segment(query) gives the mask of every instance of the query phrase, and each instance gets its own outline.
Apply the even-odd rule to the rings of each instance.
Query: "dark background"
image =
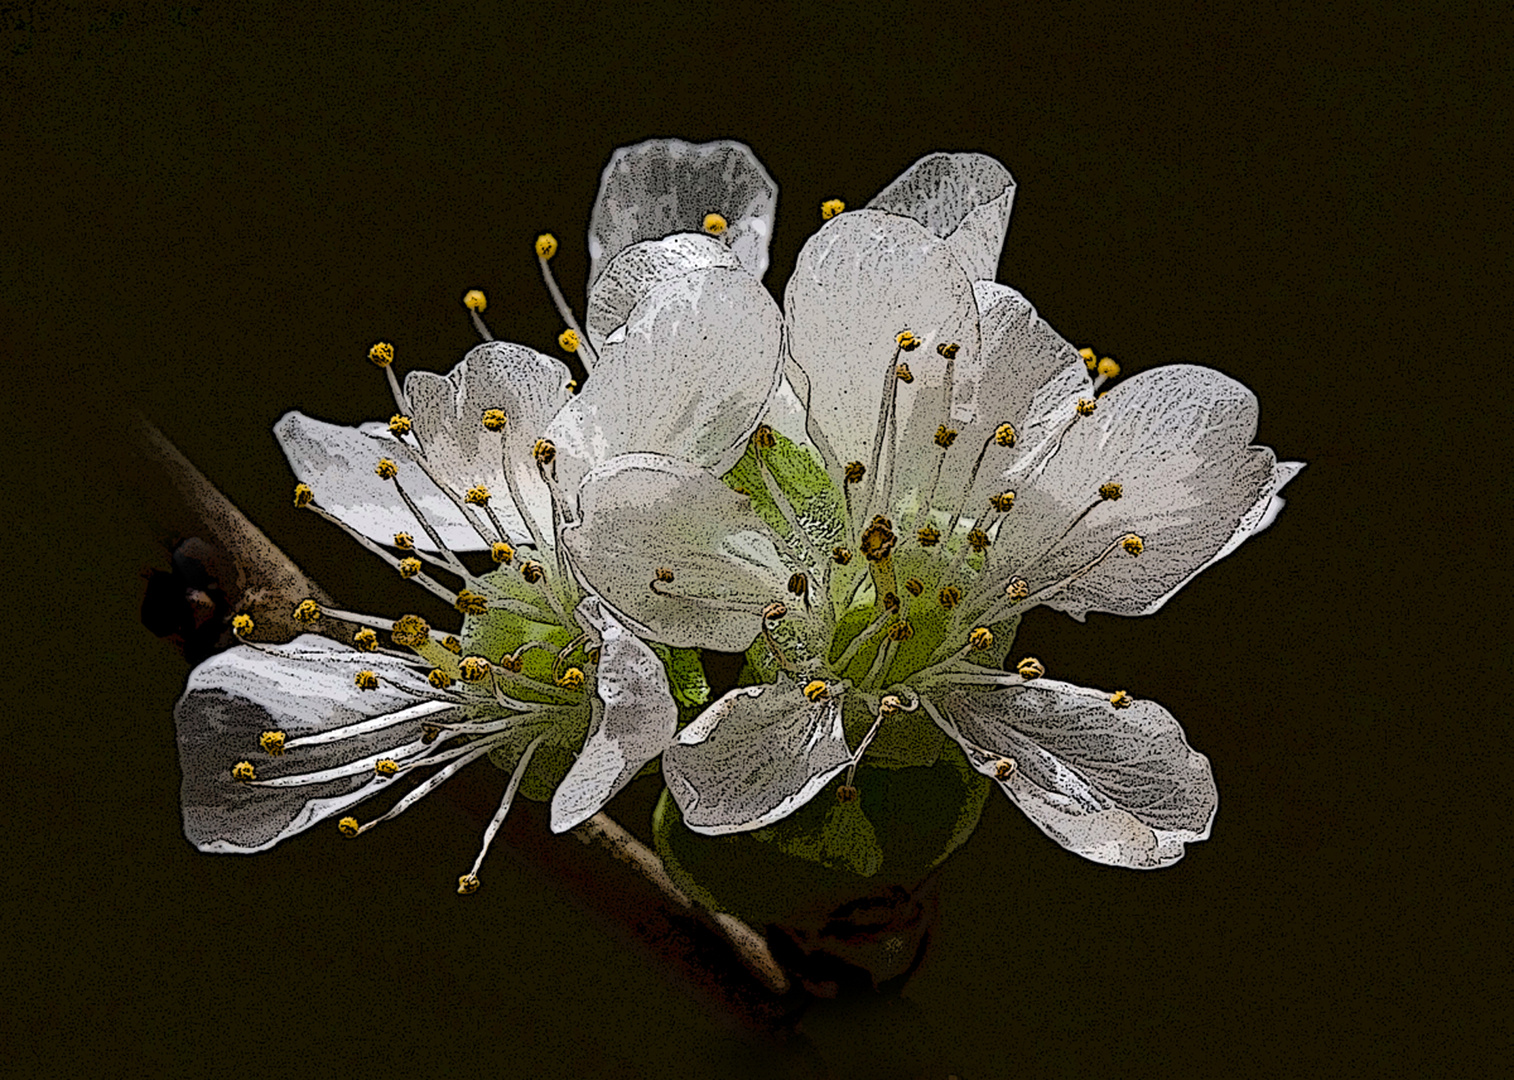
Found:
[[[1024,1075],[1474,1074],[1490,1050],[1507,1050],[1506,750],[1509,666],[1507,387],[1507,165],[1507,43],[1491,33],[1493,8],[1399,18],[1365,6],[1113,18],[1086,4],[928,15],[841,4],[655,7],[359,4],[291,14],[107,0],[5,7],[3,355],[11,432],[6,445],[9,618],[4,1043],[21,1074],[391,1071],[543,1076]],[[145,570],[168,561],[115,470],[120,417],[139,407],[330,593],[372,611],[417,609],[416,593],[288,499],[292,481],[269,427],[288,407],[349,424],[393,411],[365,348],[392,340],[400,369],[448,370],[475,341],[459,295],[483,287],[494,333],[550,352],[560,326],[538,277],[530,241],[550,228],[563,248],[553,265],[581,316],[587,211],[611,149],[654,135],[739,138],[753,147],[781,187],[769,287],[778,293],[826,197],[859,205],[928,150],[984,150],[1006,163],[1020,185],[1000,272],[1065,336],[1137,371],[1177,359],[1214,365],[1257,391],[1261,442],[1308,464],[1277,523],[1148,619],[1029,617],[1017,645],[1064,679],[1159,699],[1213,762],[1222,800],[1212,839],[1160,874],[1112,871],[1060,851],[1000,797],[942,875],[943,906],[925,960],[899,1001],[817,1007],[777,1040],[698,978],[684,931],[621,901],[617,876],[572,872],[577,843],[547,837],[540,813],[512,816],[472,898],[452,894],[505,779],[483,770],[356,844],[323,827],[254,859],[199,856],[180,837],[171,711],[187,666],[136,622]],[[643,835],[656,784],[644,780],[611,810]]]

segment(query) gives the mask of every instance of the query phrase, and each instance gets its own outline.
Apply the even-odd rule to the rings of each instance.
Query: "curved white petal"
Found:
[[[625,325],[633,309],[658,285],[696,271],[716,267],[735,269],[742,266],[734,253],[720,240],[705,234],[677,233],[660,240],[644,241],[628,247],[611,260],[589,290],[585,326],[595,348],[600,349],[615,330]]]
[[[593,715],[583,749],[554,793],[551,808],[551,829],[558,834],[575,827],[601,809],[640,769],[667,748],[676,730],[678,713],[663,665],[654,652],[624,628],[594,596],[581,601],[576,614],[597,632],[601,641]]]
[[[1026,579],[1032,592],[1059,587],[1040,601],[1081,619],[1089,609],[1134,616],[1152,612],[1194,575],[1260,529],[1279,489],[1299,471],[1297,462],[1279,466],[1271,449],[1249,444],[1256,431],[1257,401],[1248,388],[1210,368],[1176,365],[1142,372],[1098,400],[1095,414],[1072,421],[1044,464],[1003,478],[1019,495],[998,533],[995,568],[1003,579],[1016,572]],[[1144,549],[1134,557],[1116,545],[1122,536],[1139,535]],[[1121,485],[1120,498],[1101,502],[1098,490],[1107,482]]]
[[[591,259],[589,278],[591,288],[612,258],[637,241],[662,238],[676,232],[700,232],[707,214],[716,213],[725,218],[728,226],[721,238],[749,273],[759,279],[766,273],[778,187],[749,148],[739,142],[724,140],[695,144],[676,139],[660,139],[617,149],[605,168],[590,219],[588,248]]]
[[[866,207],[909,216],[946,241],[972,278],[992,280],[995,276],[1011,213],[1016,184],[1007,169],[994,158],[978,153],[937,153],[923,157],[869,202]]]
[[[977,771],[996,780],[1004,791],[1041,830],[1064,847],[1095,862],[1144,870],[1169,865],[1182,857],[1186,844],[1207,839],[1217,806],[1217,792],[1207,757],[1190,748],[1180,726],[1168,711],[1152,701],[1134,700],[1128,707],[1115,709],[1107,693],[1041,678],[1028,685],[990,690],[960,688],[931,691],[948,735],[956,739]],[[999,779],[1000,760],[1012,759],[1014,769]]]
[[[401,759],[421,752],[419,718],[457,710],[445,702],[424,703],[435,695],[421,675],[397,659],[346,648],[321,636],[305,635],[284,646],[238,647],[212,657],[193,670],[174,711],[183,781],[181,796],[185,835],[200,851],[255,854],[396,784],[374,778],[370,763],[385,756]],[[230,769],[241,760],[253,763],[259,781],[368,762],[362,773],[297,787],[266,787],[233,781]],[[347,737],[293,748],[277,758],[264,753],[258,741],[262,732],[282,730],[289,741],[372,721]],[[358,690],[354,680],[360,670],[373,670],[380,678],[378,689]]]
[[[812,702],[799,685],[783,675],[777,684],[738,688],[724,695],[684,728],[663,755],[663,774],[687,826],[702,834],[719,835],[760,828],[777,822],[804,805],[849,765],[851,756],[843,735],[840,697],[834,694]]]
[[[936,351],[939,344],[957,344],[956,367],[972,366],[979,354],[978,320],[971,282],[950,248],[909,217],[866,209],[834,217],[804,245],[785,294],[789,352],[810,381],[810,417],[841,462],[870,463],[884,394],[896,390],[896,420],[900,432],[933,431],[945,416],[942,397],[947,361]],[[934,462],[927,454],[911,455],[908,440],[894,479],[895,495],[919,485],[920,462]],[[921,347],[895,357],[897,335],[907,329],[922,341]],[[914,379],[908,383],[895,380],[895,364],[907,363]]]
[[[680,460],[652,454],[634,454],[616,458],[588,474],[580,490],[581,521],[562,530],[562,542],[585,584],[645,637],[675,646],[731,651],[744,650],[758,634],[764,606],[784,599],[789,572],[777,551],[781,542],[750,507],[750,500],[733,491],[709,472]],[[675,580],[658,586],[675,596],[658,595],[650,586],[660,569],[672,570]]]
[[[399,482],[446,545],[454,550],[475,550],[484,546],[478,534],[462,517],[455,505],[414,462],[409,446],[396,441],[383,423],[369,422],[356,429],[327,423],[290,411],[275,424],[274,433],[297,478],[312,488],[317,503],[355,530],[381,543],[391,544],[396,533],[410,533],[420,548],[430,550],[432,546],[421,526],[397,494],[394,483],[376,476],[375,468],[381,457],[395,461]]]
[[[723,473],[736,463],[776,388],[782,364],[782,316],[773,300],[753,277],[741,270],[713,268],[698,270],[660,284],[632,310],[623,341],[606,345],[584,390],[565,405],[546,433],[558,445],[558,473],[566,490],[573,491],[586,471],[621,453],[662,452]]]

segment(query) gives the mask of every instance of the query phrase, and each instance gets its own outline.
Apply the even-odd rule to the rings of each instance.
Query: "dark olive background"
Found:
[[[1508,679],[1506,338],[1507,206],[1506,45],[1488,32],[1493,8],[1400,19],[1371,6],[1109,18],[1100,7],[1074,4],[933,13],[844,4],[654,7],[351,4],[291,14],[109,0],[5,7],[3,337],[8,407],[6,560],[21,597],[9,609],[4,1043],[20,1074],[329,1073],[339,1069],[493,1076],[1104,1075],[1465,1073],[1506,1036],[1507,962],[1502,946],[1508,704],[1478,693]],[[372,340],[394,341],[400,369],[448,370],[475,341],[459,295],[481,286],[495,334],[550,351],[559,328],[529,246],[547,228],[563,242],[555,269],[581,312],[587,211],[611,149],[654,135],[746,140],[781,186],[769,287],[779,290],[826,197],[859,205],[926,151],[977,149],[1002,159],[1020,184],[1000,271],[1069,339],[1118,358],[1128,374],[1177,359],[1214,365],[1257,391],[1261,442],[1308,463],[1277,523],[1148,619],[1028,617],[1017,645],[1063,679],[1159,699],[1212,761],[1222,796],[1212,838],[1164,873],[1121,873],[1061,852],[998,795],[942,877],[942,906],[924,962],[899,1001],[816,1007],[780,1040],[695,976],[683,930],[622,901],[618,876],[573,873],[581,848],[527,812],[508,823],[471,899],[452,894],[505,779],[484,769],[355,844],[322,827],[256,859],[198,856],[180,837],[171,708],[187,674],[182,659],[136,624],[143,570],[167,561],[113,470],[122,412],[139,407],[323,586],[345,602],[395,614],[419,601],[351,543],[289,505],[290,476],[269,428],[288,407],[346,423],[389,415],[388,391],[362,354]],[[643,836],[657,784],[642,780],[613,810]]]

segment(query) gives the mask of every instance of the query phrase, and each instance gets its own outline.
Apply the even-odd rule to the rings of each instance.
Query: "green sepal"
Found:
[[[883,856],[874,827],[864,811],[860,800],[833,801],[826,810],[824,819],[817,832],[787,833],[780,827],[759,830],[751,834],[757,839],[773,843],[790,855],[829,868],[842,867],[861,877],[873,877],[882,865]]]
[[[816,523],[813,527],[806,526],[812,540],[819,544],[832,545],[841,532],[843,503],[829,476],[810,451],[773,430],[774,445],[761,452],[773,481],[786,498],[799,520]],[[754,511],[781,536],[788,536],[790,530],[769,489],[757,460],[758,449],[750,441],[744,454],[734,467],[722,478],[727,485],[748,494]]]

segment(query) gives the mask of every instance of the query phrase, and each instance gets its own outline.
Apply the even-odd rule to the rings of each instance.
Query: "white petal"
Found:
[[[657,285],[695,271],[715,267],[734,269],[741,265],[734,253],[716,238],[705,234],[678,233],[659,240],[640,242],[625,249],[612,260],[590,288],[585,324],[593,345],[599,350],[616,329],[624,326],[633,310]]]
[[[558,834],[576,826],[600,810],[646,764],[664,751],[676,731],[678,713],[663,665],[654,652],[624,628],[592,595],[580,603],[576,613],[599,634],[602,645],[596,676],[596,695],[590,727],[583,749],[557,789],[552,800],[551,829]]]
[[[617,457],[589,474],[580,490],[581,521],[563,529],[562,541],[584,583],[643,636],[675,646],[735,651],[747,648],[760,630],[760,612],[768,603],[784,600],[789,571],[776,551],[781,542],[750,507],[750,503],[708,472],[680,460],[649,453]],[[649,587],[661,567],[674,571],[674,581],[661,587],[688,600],[658,595]]]
[[[648,141],[615,150],[604,172],[590,219],[588,247],[591,258],[589,281],[592,287],[610,260],[637,241],[662,238],[676,232],[700,232],[707,214],[716,213],[724,217],[729,225],[722,238],[749,273],[760,280],[768,266],[768,245],[773,232],[777,185],[746,145],[726,139],[697,145],[676,139]]]
[[[811,382],[811,417],[841,462],[870,462],[883,395],[897,385],[898,430],[934,429],[944,417],[941,387],[947,362],[935,351],[938,344],[958,344],[957,367],[971,365],[980,352],[977,313],[970,280],[952,251],[913,219],[867,209],[836,216],[805,244],[785,293],[789,352]],[[908,453],[894,477],[896,495],[921,481]],[[922,340],[922,346],[895,359],[896,335],[906,329]],[[895,362],[908,363],[915,380],[910,383],[896,382]]]
[[[420,548],[432,548],[423,529],[397,494],[394,483],[376,476],[375,467],[382,457],[397,463],[399,482],[447,546],[455,550],[475,550],[484,546],[477,533],[462,517],[455,505],[414,462],[408,447],[398,442],[383,423],[371,422],[356,429],[327,423],[290,411],[275,424],[274,433],[297,478],[312,488],[317,503],[355,530],[381,543],[390,544],[396,532],[411,533]]]
[[[1081,619],[1090,609],[1131,616],[1151,613],[1195,574],[1259,530],[1280,487],[1299,471],[1296,463],[1280,468],[1270,448],[1249,445],[1256,429],[1257,403],[1248,388],[1209,368],[1179,365],[1143,371],[1098,400],[1096,413],[1073,422],[1046,466],[1004,480],[1019,495],[999,534],[996,567],[1025,576],[1033,592],[1054,583],[1076,579],[1043,602]],[[1145,550],[1134,558],[1117,549],[1086,573],[1079,573],[1129,532],[1141,537]],[[1120,499],[1099,503],[1099,487],[1108,482],[1122,485]]]
[[[607,345],[582,393],[570,400],[547,430],[559,450],[558,474],[570,493],[589,469],[620,453],[647,451],[680,457],[723,474],[736,463],[777,386],[782,359],[782,316],[773,300],[753,277],[740,270],[716,268],[696,271],[660,284],[632,311],[623,342]]]
[[[1140,700],[1116,710],[1106,693],[1040,678],[1029,685],[987,691],[963,688],[932,692],[948,735],[957,740],[977,772],[995,779],[1000,758],[1013,759],[1016,769],[999,785],[1039,828],[1062,846],[1096,862],[1131,868],[1157,868],[1181,859],[1185,844],[1207,839],[1217,805],[1217,794],[1208,759],[1188,746],[1181,728],[1169,712],[1154,702]]]
[[[1007,169],[994,158],[975,153],[934,153],[922,158],[869,202],[866,207],[912,217],[948,243],[972,278],[992,280],[995,276],[1011,213],[1016,184]]]
[[[423,676],[397,659],[348,649],[320,636],[306,635],[285,646],[238,647],[212,657],[193,670],[174,712],[183,782],[181,799],[186,837],[202,852],[257,853],[395,783],[373,780],[371,772],[316,785],[288,788],[248,785],[232,780],[230,770],[238,761],[251,761],[260,780],[336,767],[357,761],[418,753],[419,726],[414,709],[419,697],[434,697]],[[270,757],[258,745],[262,731],[282,730],[290,740],[400,712],[411,718],[407,722],[361,731],[349,739],[294,748],[279,757]],[[355,687],[356,672],[367,669],[379,674],[380,686],[368,692]]]
[[[850,763],[850,752],[843,736],[840,698],[834,694],[812,703],[798,684],[782,676],[778,684],[738,688],[722,697],[679,733],[675,743],[664,752],[663,773],[670,792],[677,802],[686,825],[698,833],[718,835],[759,828],[777,822],[808,802]]]

